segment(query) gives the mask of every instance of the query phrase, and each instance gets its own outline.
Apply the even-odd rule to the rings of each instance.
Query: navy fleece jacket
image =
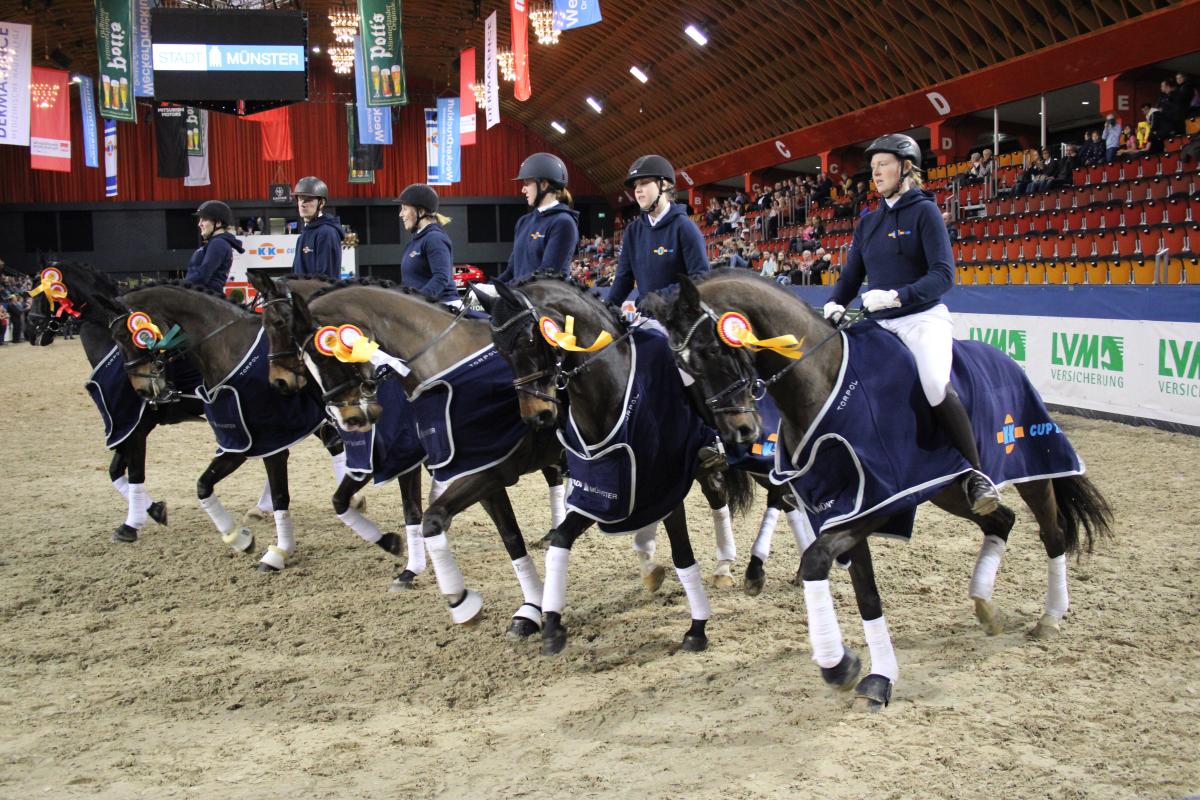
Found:
[[[415,289],[434,301],[447,302],[459,299],[453,279],[453,261],[451,241],[440,224],[431,222],[413,236],[406,249],[401,266],[402,285]]]
[[[626,299],[636,284],[640,296],[675,285],[682,274],[695,276],[708,271],[710,266],[703,236],[695,224],[688,218],[685,205],[673,204],[656,224],[651,226],[649,216],[643,213],[625,228],[617,271],[607,297],[607,302],[619,304]]]
[[[297,242],[292,270],[297,274],[323,274],[335,278],[340,278],[342,258],[341,245],[345,232],[336,216],[322,214],[305,224]]]
[[[185,280],[222,294],[231,268],[233,251],[244,252],[241,241],[228,231],[222,231],[211,238],[195,251],[189,261]]]
[[[942,296],[953,287],[954,261],[948,233],[932,193],[914,188],[903,194],[893,208],[882,202],[875,210],[861,218],[855,230],[848,258],[830,300],[847,307],[857,294],[865,278],[869,278],[869,289],[896,290],[901,306],[873,313],[876,318],[898,317],[929,309],[939,303]]]
[[[547,209],[531,211],[517,221],[514,238],[514,247],[506,268],[495,280],[506,283],[511,283],[538,272],[555,272],[569,278],[571,259],[579,243],[578,212],[564,204],[560,203]]]

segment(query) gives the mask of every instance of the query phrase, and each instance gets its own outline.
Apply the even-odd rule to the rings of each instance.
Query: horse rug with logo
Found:
[[[375,484],[387,482],[419,466],[427,457],[418,437],[413,410],[399,380],[393,380],[391,375],[380,375],[377,398],[384,411],[369,431],[346,431],[339,428],[338,432],[344,444],[347,472],[357,478],[370,474]]]
[[[937,423],[920,385],[913,356],[898,338],[873,322],[862,322],[843,333],[843,358],[835,386],[819,413],[798,444],[780,442],[772,481],[789,484],[805,507],[814,531],[821,532],[871,514],[891,515],[877,533],[909,538],[917,507],[971,468]],[[999,488],[1007,484],[1083,473],[1085,468],[1021,368],[1001,351],[980,342],[955,340],[951,382],[969,413],[979,449],[982,470]]]
[[[716,438],[715,432],[705,426],[690,404],[664,335],[638,329],[631,334],[631,367],[619,420],[604,438],[592,444],[585,442],[569,409],[566,423],[557,433],[566,450],[570,487],[566,507],[598,522],[603,533],[619,534],[632,532],[665,518],[686,497],[694,476],[698,450]]]
[[[324,409],[310,394],[303,392],[284,396],[270,388],[268,376],[268,345],[264,332],[260,330],[253,343],[236,367],[214,387],[199,386],[198,394],[205,404],[205,413],[218,444],[217,454],[238,453],[249,457],[260,458],[290,448],[316,430],[325,420]]]
[[[761,430],[758,440],[750,444],[733,446],[725,443],[727,463],[730,467],[763,476],[768,476],[775,465],[778,440],[778,431],[781,415],[771,395],[767,394],[755,403],[761,422]]]
[[[105,428],[105,443],[107,448],[112,449],[122,443],[138,427],[148,403],[135,392],[125,371],[122,355],[115,345],[94,368],[84,386],[99,411]],[[167,368],[168,383],[184,397],[199,397],[197,391],[201,383],[201,375],[185,358],[170,363]]]

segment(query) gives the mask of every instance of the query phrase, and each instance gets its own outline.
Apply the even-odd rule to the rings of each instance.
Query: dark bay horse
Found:
[[[721,409],[717,420],[722,436],[731,443],[753,440],[761,431],[753,397],[766,390],[782,412],[779,441],[782,457],[801,453],[807,442],[812,448],[812,468],[817,472],[831,467],[827,450],[818,450],[824,437],[811,441],[817,423],[825,419],[829,410],[849,404],[860,384],[840,384],[848,366],[844,357],[848,339],[803,303],[771,282],[741,270],[718,270],[694,284],[685,277],[666,321],[678,362],[694,377],[710,404]],[[833,518],[802,557],[800,570],[805,590],[810,642],[826,683],[848,690],[859,674],[860,660],[843,644],[828,584],[830,566],[838,556],[850,555],[850,573],[871,654],[872,672],[857,685],[856,693],[874,710],[887,704],[898,672],[874,577],[866,536],[894,523],[892,510],[875,513],[872,507],[840,524]],[[1111,510],[1095,486],[1083,476],[1081,467],[1048,477],[1009,478],[1036,519],[1048,561],[1048,582],[1044,612],[1031,634],[1042,638],[1056,635],[1067,608],[1066,555],[1092,549],[1094,539],[1111,534]],[[976,523],[985,535],[970,586],[978,620],[993,635],[1003,629],[1000,611],[991,599],[996,575],[1015,514],[1004,506],[985,516],[972,515],[957,480],[927,485],[927,497],[942,509]],[[747,348],[746,342],[774,340],[793,335],[805,351],[800,359],[785,357],[780,346]],[[914,442],[896,442],[889,458],[898,459],[919,446]],[[1003,458],[1006,446],[1003,430],[991,444],[990,458]],[[873,398],[883,409],[907,403],[906,397]],[[1062,433],[1049,419],[1038,422],[1038,431],[1056,436]],[[934,459],[936,442],[924,442],[920,459]],[[810,513],[822,510],[815,497],[801,497]],[[1022,373],[1006,361],[998,366],[1019,374],[1014,383],[1028,385]],[[847,457],[863,474],[857,453]],[[997,363],[996,357],[983,351],[982,359]]]
[[[522,417],[534,430],[557,430],[566,448],[572,492],[566,519],[554,532],[547,556],[542,654],[549,655],[563,651],[568,631],[562,623],[569,552],[576,539],[598,521],[605,532],[638,534],[662,521],[669,537],[674,564],[689,601],[691,624],[683,638],[682,649],[697,652],[707,647],[706,625],[711,613],[690,542],[683,501],[698,471],[698,454],[712,435],[691,411],[663,335],[630,330],[619,317],[596,298],[563,280],[536,278],[517,287],[497,285],[498,298],[492,305],[492,335],[497,347],[511,365],[521,396]],[[734,508],[746,505],[751,485],[740,473],[726,474]]]

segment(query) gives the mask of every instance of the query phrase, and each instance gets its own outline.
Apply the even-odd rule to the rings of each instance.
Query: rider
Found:
[[[298,211],[305,224],[296,246],[292,269],[295,274],[323,274],[337,279],[341,276],[342,253],[342,241],[346,235],[337,217],[323,213],[328,197],[328,188],[324,181],[314,176],[302,177],[296,184],[292,193],[297,202]]]
[[[982,470],[969,415],[949,381],[952,363],[952,317],[940,299],[953,285],[954,262],[949,238],[933,194],[923,189],[920,171],[921,153],[916,141],[905,134],[890,134],[877,138],[867,150],[875,186],[884,201],[857,224],[848,259],[824,309],[825,318],[839,320],[867,277],[871,288],[862,294],[862,306],[878,324],[897,335],[913,355],[924,394],[933,409],[935,417],[973,469],[962,482],[973,514],[988,514],[999,505],[999,494]]]
[[[244,252],[241,241],[235,237],[231,229],[234,227],[232,210],[225,202],[210,200],[201,204],[193,215],[198,218],[197,224],[202,242],[201,246],[194,252],[189,262],[185,280],[194,284],[222,294],[232,263],[233,251]]]
[[[514,238],[514,247],[506,268],[495,280],[499,282],[510,283],[538,272],[557,272],[569,278],[571,259],[579,242],[578,221],[579,214],[571,206],[573,199],[567,187],[568,173],[563,160],[549,153],[535,153],[523,161],[515,180],[523,182],[522,193],[532,210],[517,221]]]
[[[417,290],[430,299],[457,307],[462,306],[453,281],[453,265],[452,242],[442,227],[451,219],[438,213],[439,197],[435,190],[426,184],[412,184],[402,192],[399,199],[401,221],[412,237],[401,262],[401,284]]]
[[[675,176],[674,168],[664,157],[657,155],[643,155],[630,166],[624,184],[634,189],[634,195],[642,213],[626,227],[617,271],[607,296],[607,302],[620,305],[636,285],[640,296],[675,285],[680,275],[698,276],[710,269],[704,238],[697,226],[687,215],[686,205],[673,203]]]

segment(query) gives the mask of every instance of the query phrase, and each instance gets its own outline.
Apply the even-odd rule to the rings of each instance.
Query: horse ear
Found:
[[[499,297],[511,303],[524,307],[524,305],[519,298],[517,292],[506,284],[497,280],[489,284],[495,288]]]
[[[274,282],[271,278],[264,274],[256,271],[248,271],[248,277],[252,285],[260,296],[269,296],[274,292],[275,286]]]
[[[638,310],[643,315],[665,323],[669,315],[670,309],[670,305],[667,299],[659,292],[653,292],[641,297],[638,302]]]
[[[679,305],[686,310],[700,310],[701,304],[701,298],[698,290],[696,286],[688,276],[684,275],[680,277]]]
[[[497,296],[475,284],[472,284],[469,289],[473,297],[475,297],[485,311],[489,314],[493,314],[493,309],[497,301]]]
[[[315,329],[316,325],[312,317],[308,304],[300,294],[295,293],[291,295],[291,302],[293,310],[293,332],[297,334],[302,338]]]

